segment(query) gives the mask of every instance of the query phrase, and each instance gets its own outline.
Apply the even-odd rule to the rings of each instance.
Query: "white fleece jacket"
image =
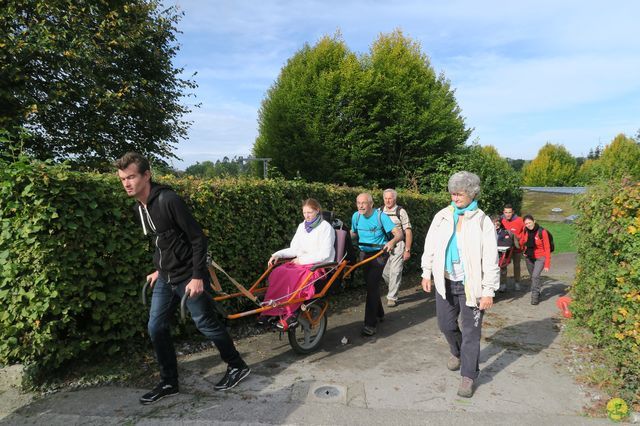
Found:
[[[330,262],[334,260],[335,256],[334,242],[335,240],[335,231],[327,221],[322,220],[320,224],[308,234],[305,229],[304,222],[300,223],[292,240],[289,248],[282,249],[272,254],[272,256],[280,258],[297,257],[300,264],[304,265],[313,263]]]
[[[497,245],[494,226],[489,217],[480,208],[472,211],[468,211],[458,220],[463,220],[461,231],[457,238],[462,240],[461,260],[464,268],[465,278],[466,305],[472,307],[478,305],[480,297],[488,296],[493,297],[495,292],[499,287],[499,274]],[[444,299],[446,297],[445,284],[445,258],[447,246],[454,230],[453,207],[449,206],[436,213],[427,234],[421,263],[423,272],[421,277],[431,279],[432,274],[436,290]]]

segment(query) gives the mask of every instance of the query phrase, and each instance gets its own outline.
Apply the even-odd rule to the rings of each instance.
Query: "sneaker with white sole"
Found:
[[[142,396],[139,400],[141,404],[146,405],[156,402],[165,397],[175,395],[179,393],[179,388],[177,384],[170,384],[163,381],[158,384],[154,389],[147,393]]]
[[[243,365],[245,366],[240,368],[228,366],[226,372],[224,376],[214,387],[215,390],[227,390],[232,388],[236,386],[239,382],[245,378],[250,374],[251,370],[247,365]]]

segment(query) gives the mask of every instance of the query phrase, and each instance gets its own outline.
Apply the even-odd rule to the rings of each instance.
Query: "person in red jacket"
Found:
[[[501,221],[505,229],[513,233],[519,241],[524,237],[524,223],[522,218],[515,214],[513,207],[509,204],[506,204],[503,209],[503,214],[501,217]],[[520,290],[521,267],[522,248],[515,248],[512,257],[514,276],[514,287],[516,291]]]
[[[531,304],[536,306],[539,302],[539,298],[541,287],[541,281],[540,276],[543,271],[548,272],[550,268],[551,253],[549,236],[547,231],[539,227],[531,215],[525,215],[524,218],[525,231],[520,245],[524,250],[525,261],[531,278]]]

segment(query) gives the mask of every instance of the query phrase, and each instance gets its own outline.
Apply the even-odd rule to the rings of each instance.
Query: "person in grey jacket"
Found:
[[[439,327],[449,344],[451,355],[446,367],[453,371],[459,370],[462,376],[457,395],[464,397],[472,397],[474,390],[473,385],[479,374],[480,341],[483,313],[492,306],[494,293],[499,287],[499,274],[497,245],[494,226],[491,220],[478,206],[476,199],[480,192],[480,178],[471,172],[462,171],[452,175],[449,180],[448,187],[452,200],[451,204],[437,213],[432,221],[425,240],[424,253],[422,259],[422,287],[425,292],[430,292],[434,282],[436,290],[436,309]],[[458,316],[462,316],[462,330],[458,324]]]

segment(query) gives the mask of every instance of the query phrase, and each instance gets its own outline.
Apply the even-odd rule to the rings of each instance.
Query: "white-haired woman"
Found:
[[[460,369],[462,377],[457,395],[464,397],[471,397],[474,391],[473,384],[479,373],[480,336],[484,310],[492,307],[494,294],[499,287],[499,273],[496,236],[492,221],[483,211],[478,208],[476,198],[480,192],[480,178],[471,172],[462,171],[451,175],[448,185],[452,203],[437,213],[434,217],[426,237],[422,265],[422,286],[425,292],[430,292],[432,285],[432,275],[436,290],[436,309],[439,327],[449,344],[451,354],[446,367],[453,371]],[[462,319],[462,328],[458,324],[459,315]]]

